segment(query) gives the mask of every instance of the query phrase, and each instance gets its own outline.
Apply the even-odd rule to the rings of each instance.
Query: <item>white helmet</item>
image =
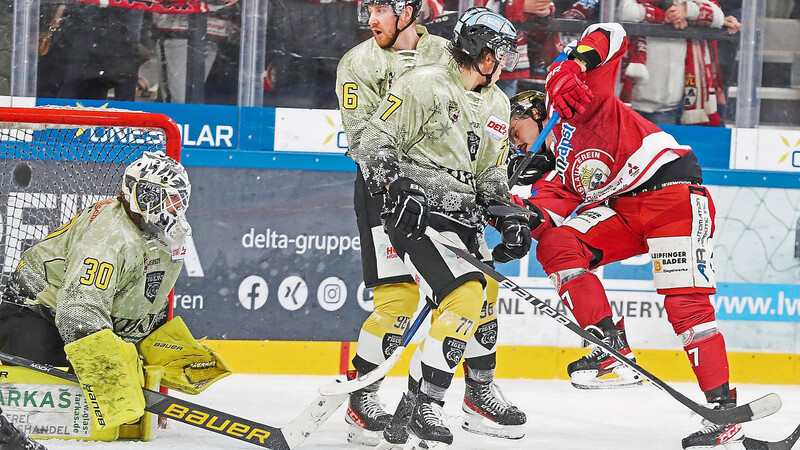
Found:
[[[182,260],[184,255],[184,239],[191,234],[191,227],[185,217],[185,213],[188,207],[191,190],[191,185],[186,170],[179,162],[160,152],[144,152],[142,157],[132,163],[124,170],[122,190],[132,212],[140,214],[143,220],[143,228],[156,243],[160,247],[172,255],[173,260]]]

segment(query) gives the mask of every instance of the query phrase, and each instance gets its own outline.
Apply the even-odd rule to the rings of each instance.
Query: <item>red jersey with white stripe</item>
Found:
[[[614,91],[621,60],[627,48],[627,39],[624,29],[617,23],[600,23],[588,27],[578,41],[566,47],[551,69],[555,68],[558,62],[568,58],[573,50],[583,54],[594,50],[595,67],[589,67],[580,77],[592,91],[594,97],[583,114],[578,114],[569,121],[563,121],[554,127],[556,164],[556,169],[566,188],[581,197],[584,205],[601,202],[613,196],[632,191],[643,184],[662,166],[691,152],[691,147],[679,145],[673,137],[639,115],[615,96]]]

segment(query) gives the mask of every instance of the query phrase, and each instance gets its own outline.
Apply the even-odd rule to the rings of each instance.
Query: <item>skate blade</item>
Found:
[[[633,387],[642,385],[643,377],[626,366],[621,365],[612,369],[613,376],[600,378],[597,377],[597,370],[576,371],[571,374],[571,383],[575,388],[592,390],[597,389],[615,389]]]
[[[436,441],[423,440],[410,433],[408,442],[404,448],[404,450],[442,450],[446,449],[450,446],[445,443]]]
[[[524,424],[520,425],[500,425],[494,422],[489,419],[479,415],[467,412],[462,422],[462,429],[471,433],[481,435],[499,438],[514,440],[520,439],[525,436]]]
[[[375,448],[375,450],[411,450],[412,448],[410,443],[398,444],[394,444],[389,442],[385,439],[381,439],[381,440]]]
[[[351,444],[361,445],[373,447],[377,446],[382,440],[382,433],[368,430],[354,424],[350,424],[347,438],[347,442]]]

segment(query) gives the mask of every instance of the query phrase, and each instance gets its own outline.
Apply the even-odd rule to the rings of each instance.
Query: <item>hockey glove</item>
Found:
[[[577,114],[582,114],[586,109],[586,105],[591,102],[593,95],[589,88],[580,78],[582,71],[581,66],[573,60],[565,60],[554,66],[550,71],[547,78],[545,88],[550,100],[551,106],[566,120],[570,120]]]
[[[390,200],[394,202],[394,209],[387,221],[387,224],[395,228],[411,240],[419,240],[423,235],[428,224],[429,214],[429,209],[424,189],[411,179],[403,177],[400,177],[390,184],[388,194]]]
[[[492,254],[493,260],[499,263],[506,263],[512,260],[524,257],[530,249],[531,243],[530,214],[517,207],[502,205],[493,205],[488,208],[488,212],[492,219],[496,228],[500,231],[502,240],[501,243],[494,247]]]
[[[525,169],[521,172],[516,184],[522,186],[534,184],[537,181],[546,173],[555,169],[555,156],[550,150],[542,153],[538,153],[531,158]],[[526,154],[514,154],[509,161],[507,171],[509,179],[512,177],[524,160]]]
[[[108,328],[67,344],[64,348],[81,386],[91,410],[90,416],[98,430],[108,429],[139,419],[144,413],[145,400],[142,389],[144,379],[141,361],[134,345],[123,341]]]
[[[154,331],[139,343],[139,351],[147,365],[164,366],[164,374],[160,382],[163,386],[189,394],[198,394],[214,382],[231,374],[227,365],[217,353],[204,344],[196,341],[180,317],[175,317]]]

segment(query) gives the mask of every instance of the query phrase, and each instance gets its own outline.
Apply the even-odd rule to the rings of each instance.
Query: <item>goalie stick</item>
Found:
[[[419,327],[431,310],[430,305],[426,303],[410,327],[403,334],[400,344],[385,361],[380,364],[373,370],[354,379],[342,382],[338,381],[334,383],[324,385],[319,388],[319,393],[324,396],[340,395],[353,392],[368,386],[376,382],[386,376],[391,369],[397,362]]]
[[[773,442],[754,439],[746,437],[743,441],[744,450],[791,450],[800,436],[800,426],[798,426],[790,436],[783,440]]]
[[[477,259],[468,252],[460,247],[455,245],[437,231],[429,226],[424,232],[428,237],[444,246],[489,276],[498,281],[500,285],[510,290],[520,298],[530,303],[540,311],[586,340],[598,346],[621,362],[646,378],[657,387],[665,391],[682,404],[709,421],[719,424],[748,422],[768,416],[778,411],[781,406],[780,397],[774,392],[746,404],[729,409],[714,409],[698,404],[673,388],[630,359],[625,357],[593,334],[585,330],[573,321],[516,284],[511,280]]]
[[[533,144],[531,145],[520,164],[514,172],[508,182],[508,187],[511,188],[515,185],[522,172],[526,169],[537,152],[537,151],[541,146],[546,138],[560,118],[559,113],[555,112],[543,127]]]
[[[200,405],[153,390],[143,388],[145,400],[145,411],[163,416],[177,421],[272,450],[288,450],[296,447],[332,415],[346,399],[347,395],[331,396],[319,396],[300,413],[297,417],[284,427],[277,427],[256,422]],[[0,359],[3,363],[23,367],[73,382],[79,383],[76,375],[45,364],[39,363],[20,357],[0,352]]]

